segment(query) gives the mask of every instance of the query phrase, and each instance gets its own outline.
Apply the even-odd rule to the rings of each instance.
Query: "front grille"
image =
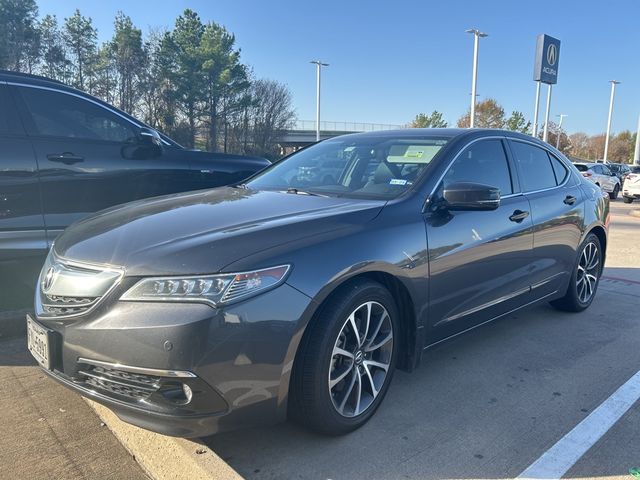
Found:
[[[115,395],[129,401],[136,401],[146,399],[159,390],[161,378],[148,375],[136,374],[115,369],[92,365],[84,364],[78,372],[81,378],[80,382],[86,388],[110,395],[111,396]]]
[[[48,314],[59,316],[84,313],[92,307],[100,297],[78,297],[55,295],[46,295],[45,293],[44,298],[46,303],[42,303],[42,310]]]
[[[117,267],[92,265],[83,263],[75,262],[57,257],[52,250],[48,256],[39,278],[39,286],[36,298],[36,313],[39,318],[67,318],[85,314],[95,308],[98,304],[118,283],[124,275],[123,269]]]

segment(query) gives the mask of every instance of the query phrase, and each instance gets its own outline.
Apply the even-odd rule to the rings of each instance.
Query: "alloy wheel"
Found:
[[[359,305],[346,319],[335,342],[330,362],[328,386],[333,406],[339,414],[345,417],[355,417],[366,411],[373,403],[382,389],[389,372],[389,367],[393,357],[394,339],[393,325],[387,309],[378,302],[370,301]]]
[[[576,285],[578,297],[581,303],[588,303],[594,295],[599,273],[600,256],[598,246],[593,242],[588,242],[583,249],[578,266],[578,270],[576,278]]]

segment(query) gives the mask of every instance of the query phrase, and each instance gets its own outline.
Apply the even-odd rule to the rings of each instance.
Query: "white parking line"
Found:
[[[555,444],[516,478],[525,479],[560,479],[624,414],[640,397],[640,370],[609,397],[581,422]]]

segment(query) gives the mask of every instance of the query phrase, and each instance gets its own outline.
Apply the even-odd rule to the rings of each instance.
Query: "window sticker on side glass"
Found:
[[[442,147],[439,145],[392,145],[389,150],[389,154],[387,157],[387,162],[392,163],[418,163],[425,164],[429,163]]]

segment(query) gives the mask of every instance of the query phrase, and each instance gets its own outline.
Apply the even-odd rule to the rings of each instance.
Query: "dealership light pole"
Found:
[[[466,32],[474,34],[474,49],[473,60],[472,83],[471,99],[470,116],[470,128],[474,128],[475,117],[476,97],[477,73],[478,64],[478,60],[479,38],[482,38],[488,36],[487,34],[475,28],[471,29],[467,29]]]
[[[552,84],[550,83],[546,86],[548,87],[547,92],[546,106],[545,119],[543,130],[543,141],[546,142],[548,141],[548,132],[549,120],[550,110],[552,91]]]
[[[634,165],[640,165],[640,117],[639,115],[638,121],[638,125],[636,139],[634,155]]]
[[[612,117],[613,105],[614,105],[615,91],[616,85],[622,83],[615,80],[610,80],[611,86],[611,91],[609,108],[607,126],[605,142],[603,161],[606,163],[608,162],[608,152],[610,133]]]
[[[562,129],[562,127],[563,119],[569,115],[565,114],[560,114],[556,116],[560,117],[559,118],[558,130],[556,144],[556,149],[559,150],[560,140]]]
[[[324,63],[319,60],[309,62],[316,65],[316,99],[316,141],[320,141],[320,97],[321,75],[321,68],[329,65],[328,63]]]

